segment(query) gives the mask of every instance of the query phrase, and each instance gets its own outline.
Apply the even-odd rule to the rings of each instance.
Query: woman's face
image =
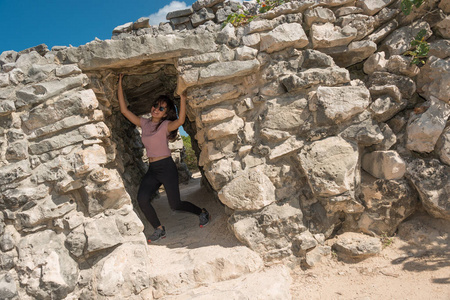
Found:
[[[162,102],[155,102],[152,107],[151,110],[151,114],[153,118],[157,118],[159,119],[167,116],[167,103],[160,101]]]

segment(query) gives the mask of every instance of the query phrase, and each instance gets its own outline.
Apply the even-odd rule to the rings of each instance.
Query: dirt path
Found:
[[[450,299],[450,223],[420,215],[401,225],[398,236],[384,239],[385,247],[381,254],[358,263],[352,264],[341,262],[333,255],[325,259],[314,268],[305,270],[298,267],[291,271],[292,281],[291,289],[292,299],[392,299],[430,299],[435,300]],[[199,176],[188,184],[180,187],[183,200],[190,201],[201,207],[206,207],[213,216],[211,223],[206,228],[199,228],[197,216],[185,213],[173,212],[169,209],[164,194],[153,202],[161,221],[166,227],[167,237],[156,245],[149,246],[152,257],[160,257],[162,265],[169,264],[175,253],[182,254],[188,251],[209,246],[218,246],[224,248],[232,248],[242,246],[227,228],[227,218],[222,205],[214,200],[212,195],[204,188],[200,186]],[[327,244],[331,245],[333,241],[328,239]]]

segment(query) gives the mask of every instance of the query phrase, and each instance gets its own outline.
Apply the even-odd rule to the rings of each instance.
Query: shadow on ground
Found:
[[[192,249],[209,246],[233,247],[242,245],[227,227],[228,216],[226,215],[224,206],[216,200],[213,194],[204,187],[200,185],[201,178],[190,179],[189,185],[180,184],[180,191],[182,200],[191,202],[202,208],[206,208],[210,213],[212,217],[210,223],[203,228],[199,228],[199,221],[198,216],[189,213],[174,211],[170,209],[167,199],[166,194],[162,193],[157,199],[154,199],[152,203],[156,211],[161,222],[166,227],[166,238],[156,242],[151,246],[164,246],[170,248],[185,248]],[[147,236],[153,232],[153,228],[146,228],[145,233]]]

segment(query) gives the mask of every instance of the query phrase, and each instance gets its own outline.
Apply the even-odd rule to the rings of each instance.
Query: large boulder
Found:
[[[313,193],[318,196],[335,196],[354,189],[355,183],[358,159],[358,153],[356,145],[350,143],[339,137],[332,137],[317,141],[303,148],[299,156],[301,165],[307,177]]]
[[[275,200],[275,187],[267,176],[260,169],[255,168],[238,175],[226,185],[222,189],[218,194],[220,201],[233,210],[246,211],[258,210],[274,202]]]
[[[442,164],[437,160],[433,159],[415,159],[407,164],[406,176],[418,191],[422,204],[426,211],[431,215],[435,217],[450,220],[450,167]]]

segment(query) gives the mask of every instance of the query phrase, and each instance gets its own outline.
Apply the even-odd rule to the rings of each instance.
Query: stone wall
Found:
[[[150,100],[162,94],[174,97],[186,89],[188,97],[188,118],[186,128],[199,152],[199,164],[205,179],[225,206],[229,216],[229,227],[240,241],[260,254],[267,262],[287,257],[304,257],[335,232],[355,231],[373,234],[394,233],[400,223],[421,206],[434,217],[450,219],[450,129],[448,122],[450,111],[449,1],[430,1],[407,17],[399,11],[399,1],[309,0],[286,3],[241,27],[220,24],[231,12],[240,12],[237,3],[218,0],[199,0],[189,9],[168,14],[169,22],[151,28],[146,18],[114,28],[113,40],[96,40],[76,48],[39,46],[19,52],[7,51],[0,54],[0,203],[3,213],[0,220],[0,281],[2,297],[9,299],[95,298],[152,299],[143,223],[133,205],[140,177],[146,169],[138,131],[119,112],[116,94],[118,73],[125,73],[124,88],[131,110],[140,115],[147,113]],[[426,64],[419,68],[411,63],[411,57],[401,55],[410,48],[410,42],[421,28],[425,30],[431,48]],[[256,3],[244,3],[248,11],[257,11]]]

